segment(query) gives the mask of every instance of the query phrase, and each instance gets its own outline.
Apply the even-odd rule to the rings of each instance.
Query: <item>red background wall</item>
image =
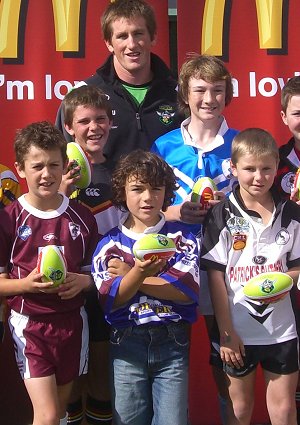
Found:
[[[270,130],[280,145],[290,137],[280,118],[280,88],[289,77],[299,72],[300,6],[298,0],[242,0],[227,0],[216,2],[208,0],[177,0],[178,12],[178,59],[180,67],[188,52],[193,51],[218,55],[225,61],[237,82],[238,92],[226,112],[230,126],[240,129],[251,126],[258,126]],[[100,33],[100,16],[108,0],[81,0],[82,11],[86,8],[86,16],[83,12],[81,37],[82,51],[75,57],[56,51],[52,2],[37,0],[20,0],[22,11],[18,26],[9,28],[9,37],[16,30],[19,34],[18,58],[4,58],[1,48],[4,38],[0,32],[0,139],[1,149],[0,162],[13,166],[13,151],[12,144],[16,129],[23,127],[30,122],[45,119],[54,121],[57,109],[66,90],[76,81],[90,76],[108,55]],[[214,425],[219,423],[216,393],[208,364],[209,344],[201,317],[193,329],[191,356],[190,409],[192,425]],[[10,338],[6,336],[4,345],[0,348],[0,374],[1,378],[0,399],[0,422],[12,425],[27,425],[31,415],[30,404],[15,366]],[[281,25],[275,22],[274,31],[281,31],[281,48],[260,47],[256,4],[266,4],[263,20],[266,28],[274,22],[275,10],[282,7]],[[205,51],[201,48],[201,42],[205,7],[215,7],[214,16],[219,23],[212,24],[214,30],[221,25],[222,31],[221,52]],[[155,50],[168,64],[169,60],[168,7],[167,0],[151,0],[158,20],[158,42]],[[261,374],[259,374],[254,422],[265,422],[267,418],[264,402],[264,394]],[[13,88],[13,99],[9,99],[10,82],[30,80],[34,87],[34,99],[28,100],[26,89],[22,100]],[[0,30],[4,28],[8,14],[5,8],[10,2],[0,0]],[[223,3],[226,10],[225,19],[219,19]]]

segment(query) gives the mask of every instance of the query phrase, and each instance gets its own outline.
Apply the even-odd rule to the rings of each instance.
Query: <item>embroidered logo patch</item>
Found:
[[[32,233],[32,229],[28,226],[27,225],[23,225],[18,228],[17,233],[18,237],[22,239],[23,241],[27,240]]]
[[[168,125],[172,123],[173,122],[173,118],[175,114],[174,108],[172,106],[168,105],[161,105],[158,110],[156,112],[159,117],[159,119],[164,125]]]

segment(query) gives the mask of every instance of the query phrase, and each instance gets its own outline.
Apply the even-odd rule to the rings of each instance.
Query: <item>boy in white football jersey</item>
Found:
[[[272,425],[288,424],[297,425],[295,399],[298,374],[298,340],[294,315],[289,294],[275,303],[262,304],[258,301],[247,299],[242,290],[249,278],[267,271],[278,271],[288,273],[297,283],[300,267],[300,207],[290,200],[282,200],[277,191],[272,188],[279,160],[278,148],[272,136],[264,130],[254,128],[242,131],[233,139],[231,167],[233,173],[238,179],[239,184],[230,195],[228,199],[222,201],[207,213],[201,257],[201,264],[207,267],[212,301],[220,333],[220,353],[228,380],[228,388],[233,407],[233,417],[228,417],[228,424],[250,424],[254,401],[254,391],[256,368],[259,363],[263,368],[267,389],[267,406]]]
[[[26,179],[29,191],[0,212],[0,295],[6,296],[11,312],[9,323],[14,341],[17,363],[33,406],[33,425],[67,425],[66,406],[70,393],[73,379],[86,371],[88,358],[88,331],[86,315],[83,307],[84,297],[82,292],[89,289],[92,285],[91,276],[83,273],[89,272],[93,252],[99,238],[95,219],[89,210],[64,196],[58,192],[66,162],[66,144],[60,131],[48,122],[38,122],[29,125],[18,132],[15,140],[16,168],[19,176]],[[58,288],[53,288],[53,282],[43,282],[41,273],[37,273],[37,260],[40,250],[47,245],[56,245],[63,251],[67,265],[67,276],[64,283]]]

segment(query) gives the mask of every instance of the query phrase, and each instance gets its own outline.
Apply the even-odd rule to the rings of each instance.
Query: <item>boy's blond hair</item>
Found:
[[[155,16],[154,12],[152,8],[146,1],[142,0],[115,0],[108,5],[105,11],[102,16],[101,21],[101,26],[104,40],[110,42],[112,37],[112,23],[117,20],[123,18],[128,19],[132,19],[137,17],[141,17],[145,19],[146,26],[148,30],[152,42],[154,40],[157,30],[157,25]]]
[[[240,158],[246,155],[253,155],[257,157],[273,156],[278,163],[279,159],[279,154],[278,147],[274,139],[270,133],[260,128],[249,128],[242,131],[235,136],[232,143],[231,154],[231,161],[235,166]]]
[[[188,105],[189,85],[191,78],[200,79],[210,83],[214,83],[223,80],[226,82],[226,88],[225,103],[226,107],[231,101],[233,96],[233,91],[232,78],[224,63],[221,60],[214,56],[206,55],[200,55],[196,54],[189,54],[189,59],[182,65],[179,76],[178,81],[179,86],[178,91],[178,102],[180,111],[190,116],[190,109]]]
[[[283,88],[281,94],[281,108],[284,113],[286,113],[287,108],[290,101],[292,97],[298,95],[300,96],[300,76],[295,76],[287,81],[287,82]]]

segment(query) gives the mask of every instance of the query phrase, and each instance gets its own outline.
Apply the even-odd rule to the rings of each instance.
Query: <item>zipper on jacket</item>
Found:
[[[140,115],[137,111],[136,116],[136,118],[138,130],[140,130],[141,132],[142,129]]]

